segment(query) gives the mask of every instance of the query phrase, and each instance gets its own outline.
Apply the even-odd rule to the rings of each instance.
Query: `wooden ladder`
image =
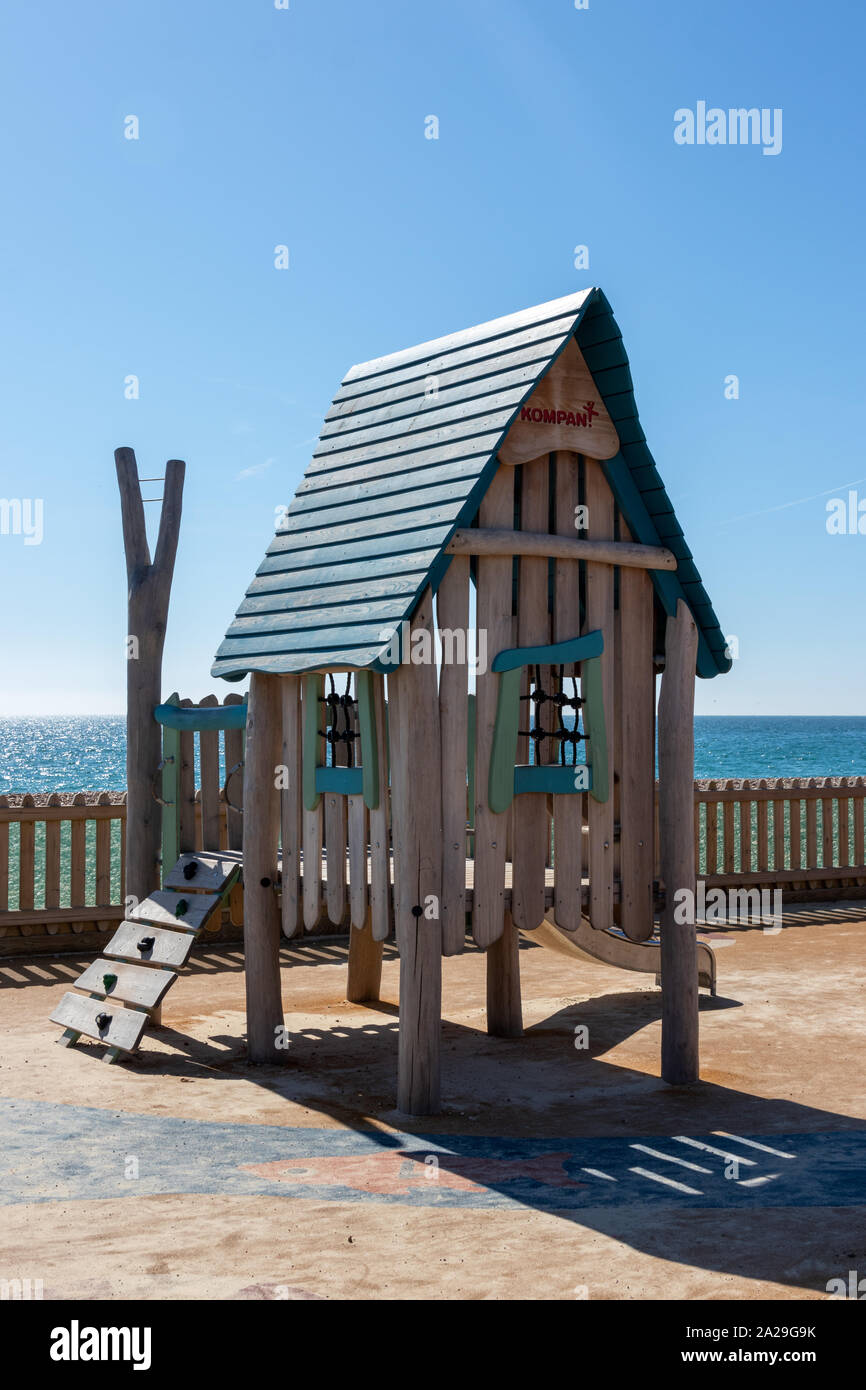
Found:
[[[148,1022],[159,1024],[162,1001],[186,962],[193,944],[203,930],[219,930],[219,910],[242,871],[241,852],[198,852],[182,854],[164,881],[164,889],[153,892],[120,924],[102,956],[88,966],[74,987],[83,993],[66,992],[50,1019],[65,1029],[58,1041],[64,1047],[74,1046],[82,1036],[106,1045],[103,1060],[111,1064],[121,1055],[136,1051]]]

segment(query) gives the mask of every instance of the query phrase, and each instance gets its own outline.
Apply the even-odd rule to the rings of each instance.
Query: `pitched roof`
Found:
[[[519,410],[574,335],[619,435],[620,453],[601,465],[635,541],[668,547],[677,557],[678,570],[652,572],[657,594],[668,613],[683,596],[698,622],[698,675],[711,676],[730,669],[724,638],[640,427],[625,350],[607,299],[599,289],[590,289],[350,368],[327,415],[315,453],[287,513],[215,657],[211,674],[237,681],[253,670],[274,673],[301,672],[333,666],[386,668],[387,632],[410,616],[425,585],[438,585],[450,559],[444,550],[455,528],[469,526],[496,470],[498,450]]]

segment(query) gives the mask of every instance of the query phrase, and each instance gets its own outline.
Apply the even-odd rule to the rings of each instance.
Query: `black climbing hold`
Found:
[[[264,877],[259,881],[262,887],[266,888],[271,886],[271,879],[268,877]]]
[[[155,943],[155,938],[151,936],[147,936],[140,939],[137,944],[137,948],[141,953],[151,950]]]
[[[95,1022],[100,1031],[106,1030],[110,1024],[112,1019],[112,1015],[105,1013],[101,1013],[96,1016]]]
[[[420,918],[423,914],[423,907],[419,905],[412,906],[412,915],[416,918]]]
[[[198,871],[198,865],[196,861],[188,861],[183,868],[183,877],[187,880],[193,879]]]

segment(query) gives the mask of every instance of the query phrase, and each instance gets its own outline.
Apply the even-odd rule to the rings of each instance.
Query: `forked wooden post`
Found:
[[[244,933],[248,1055],[253,1063],[285,1061],[286,1049],[278,1046],[278,1031],[283,1022],[280,979],[280,918],[275,888],[280,832],[280,794],[275,783],[282,750],[280,677],[253,672],[251,676],[246,732],[243,854],[244,858]]]
[[[127,665],[127,789],[126,894],[142,901],[158,886],[161,843],[161,812],[151,791],[161,758],[161,730],[154,718],[154,709],[161,701],[162,659],[172,578],[180,528],[185,462],[173,459],[166,463],[158,538],[154,558],[151,563],[140,484],[134,450],[123,447],[115,452],[128,580]]]
[[[661,872],[665,887],[665,906],[661,919],[661,948],[662,1026],[661,1065],[663,1079],[670,1084],[683,1084],[699,1080],[699,1031],[697,945],[694,921],[675,922],[675,894],[680,890],[690,890],[694,902],[695,887],[694,794],[694,689],[698,635],[693,617],[684,602],[679,599],[675,617],[667,617],[664,666],[658,710],[659,822]]]

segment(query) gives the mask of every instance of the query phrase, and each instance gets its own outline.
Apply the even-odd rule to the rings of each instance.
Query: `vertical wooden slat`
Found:
[[[390,828],[390,797],[385,699],[385,676],[375,672],[372,676],[372,692],[379,765],[379,805],[369,812],[370,854],[370,902],[372,935],[375,940],[382,941],[390,934],[393,918],[391,883]]]
[[[854,829],[853,856],[853,863],[858,867],[866,865],[866,815],[864,815],[864,796],[866,796],[866,783],[863,778],[859,778],[854,780],[857,790],[853,800],[853,823]]]
[[[553,796],[554,845],[554,919],[558,926],[570,931],[577,931],[581,916],[583,793]],[[580,567],[577,561],[556,560],[554,573],[553,641],[558,642],[580,635]],[[555,529],[559,535],[575,535],[575,510],[579,504],[579,457],[570,450],[556,453]],[[578,761],[581,761],[581,745],[578,745]],[[575,667],[569,667],[566,674],[571,676]],[[576,722],[580,716],[575,709],[574,715]]]
[[[180,795],[178,811],[178,841],[181,854],[193,851],[196,847],[195,756],[195,733],[183,731],[180,734]],[[181,708],[190,708],[194,704],[191,699],[185,698],[180,701]],[[166,871],[172,866],[165,866]]]
[[[111,901],[111,822],[106,819],[98,819],[96,823],[95,833],[96,837],[95,898],[96,905],[109,905]],[[101,792],[96,803],[101,806],[110,804],[110,798],[107,792]]]
[[[802,800],[793,798],[789,803],[790,809],[789,839],[790,849],[790,869],[800,869],[802,860],[801,832]]]
[[[0,911],[6,911],[9,907],[9,824],[3,821],[0,825]],[[0,808],[6,808],[9,804],[7,795],[0,795]]]
[[[243,840],[243,770],[242,768],[230,778],[227,792],[229,804],[226,810],[227,848],[231,850],[241,849]],[[244,735],[242,730],[227,729],[224,734],[225,764],[226,778],[232,769],[243,760]],[[235,692],[225,696],[224,707],[243,703],[243,696]],[[300,767],[296,773],[300,777]],[[236,811],[233,807],[241,808]]]
[[[651,578],[644,570],[621,568],[620,573],[620,618],[621,652],[618,651],[621,685],[617,698],[621,712],[619,756],[621,912],[621,927],[631,940],[645,940],[653,934],[653,913],[655,726],[655,680],[653,664],[653,623],[654,595]]]
[[[302,817],[303,865],[303,913],[305,930],[309,932],[314,930],[320,919],[322,908],[322,843],[323,809],[321,800],[314,810],[303,809]],[[313,717],[318,721],[324,720],[324,707],[317,703],[317,695],[321,695],[323,687],[321,676],[305,680],[303,688],[302,719],[307,719],[307,699],[314,703]],[[317,757],[319,766],[324,762],[324,740],[320,737],[317,741]],[[319,721],[315,726],[320,729],[326,726]]]
[[[326,865],[326,901],[329,920],[335,925],[342,924],[346,910],[347,844],[347,805],[345,795],[330,792],[323,794]],[[332,745],[332,761],[334,766],[346,766],[348,762],[347,745],[342,741]],[[337,728],[342,732],[343,724],[343,708],[337,705]],[[329,680],[326,687],[330,690]]]
[[[125,913],[126,889],[126,847],[127,829],[126,806],[126,795],[124,791],[122,804],[124,809],[120,822],[120,837],[121,847],[120,870],[120,901]]]
[[[213,730],[199,732],[201,795],[201,828],[202,848],[206,850],[219,850],[220,816],[219,731]],[[201,699],[200,706],[206,708],[219,706],[217,695],[211,694]]]
[[[468,742],[468,646],[465,665],[458,660],[445,661],[447,639],[443,638],[443,651],[439,687],[443,840],[442,893],[442,938],[444,955],[451,955],[464,950],[466,927],[466,891],[467,756]],[[470,564],[469,556],[453,556],[437,593],[436,612],[440,632],[462,633],[468,644]],[[460,652],[459,641],[455,638],[452,650],[455,656]]]
[[[282,733],[282,762],[286,770],[286,784],[281,790],[281,886],[282,890],[281,923],[283,935],[290,938],[303,932],[303,919],[301,895],[300,861],[302,830],[302,793],[301,712],[300,679],[299,675],[287,674],[280,678]]]
[[[838,827],[838,862],[840,866],[847,866],[851,864],[850,851],[850,828],[849,799],[847,793],[847,779],[842,779],[837,801]]]
[[[389,676],[389,725],[391,730],[393,817],[395,879],[400,885],[396,907],[396,930],[400,961],[400,1024],[398,1078],[398,1107],[407,1114],[436,1114],[440,1103],[439,1057],[441,1020],[441,837],[441,800],[439,714],[435,663],[411,662],[401,666]],[[413,621],[413,629],[433,631],[433,595],[428,586],[420,600]],[[425,915],[431,906],[437,915]]]
[[[725,874],[732,874],[736,872],[737,866],[737,859],[735,833],[735,820],[736,802],[726,800],[723,804],[723,862]],[[733,788],[733,782],[729,779],[725,779],[722,784],[725,790]]]
[[[347,797],[347,826],[349,865],[349,899],[351,927],[357,931],[363,930],[367,927],[368,911],[367,862],[368,830],[367,811],[362,793]],[[356,764],[363,765],[364,751],[358,739],[354,744]],[[357,709],[353,705],[350,715],[354,729],[358,731]]]
[[[773,831],[774,849],[773,853],[774,865],[774,870],[783,870],[785,866],[786,854],[785,802],[777,799],[773,803]],[[778,790],[783,790],[783,778],[773,779],[772,785]]]
[[[614,806],[611,778],[611,793],[606,802],[599,802],[591,795],[587,796],[590,920],[593,928],[606,929],[613,925]],[[608,742],[613,738],[614,724],[614,567],[593,562],[586,563],[586,631],[601,630],[604,638],[604,650],[601,657],[604,711]],[[589,539],[614,539],[614,509],[613,498],[598,461],[587,458],[585,462],[585,484]]]
[[[718,874],[718,803],[710,794],[705,804],[706,830],[706,874],[711,875]],[[709,780],[708,785],[709,794],[718,789],[718,784],[716,780]]]
[[[83,793],[78,793],[73,797],[72,808],[83,808],[77,815],[73,810],[70,831],[70,907],[84,908],[86,904],[86,821],[83,811],[86,804],[86,799]],[[75,922],[72,931],[80,932],[86,929],[84,922]]]
[[[29,819],[19,822],[19,909],[24,910],[34,909],[35,842],[35,822]],[[22,808],[33,807],[35,803],[32,794],[26,794],[21,801]]]
[[[515,797],[513,804],[513,837],[512,916],[515,927],[533,931],[545,918],[545,868],[548,845],[547,800],[544,793],[528,793]],[[550,623],[548,611],[548,563],[546,558],[520,556],[518,577],[518,646],[547,645],[550,640]],[[549,464],[546,456],[523,465],[521,487],[521,530],[543,533],[547,529],[549,509]],[[521,720],[528,729],[532,718],[532,703],[526,700],[521,705]],[[539,706],[536,712],[539,725],[546,728],[549,723],[549,706]],[[549,761],[547,740],[538,751],[539,761]]]
[[[347,1000],[354,1003],[377,1001],[380,996],[383,949],[383,942],[373,937],[370,913],[360,929],[354,926],[350,932],[347,979]]]
[[[757,807],[757,870],[765,870],[769,868],[769,833],[768,802],[767,798],[761,796],[761,792],[766,790],[768,786],[767,779],[760,779],[758,784]]]
[[[45,909],[60,908],[60,881],[61,867],[60,850],[61,822],[57,820],[48,820],[45,825],[45,900]],[[59,796],[55,793],[48,798],[48,806],[58,806],[62,803]],[[59,929],[60,923],[47,923],[48,934],[55,934]]]
[[[476,697],[475,855],[473,901],[473,937],[480,948],[485,949],[502,934],[505,914],[505,857],[509,812],[493,813],[488,807],[488,779],[496,713],[499,676],[489,669],[497,653],[510,645],[512,625],[512,559],[508,557],[483,557],[477,560],[476,622],[479,629],[487,632],[487,671],[478,675]],[[480,505],[479,518],[481,527],[512,529],[514,520],[514,471],[501,465]]]
[[[817,828],[817,799],[811,795],[806,802],[806,867],[813,868],[818,865]],[[810,789],[815,787],[819,784],[815,778],[809,778],[807,785]]]
[[[831,795],[822,798],[822,832],[821,863],[823,867],[832,867],[834,863],[834,812],[835,798]],[[828,789],[832,786],[829,778],[823,778],[822,786]]]
[[[280,804],[274,771],[282,754],[280,677],[253,672],[251,677],[246,736],[247,760],[247,795],[244,820],[244,940],[248,1057],[252,1063],[274,1063],[287,1058],[279,1031],[283,1023],[279,956],[280,926],[275,887],[277,874],[280,825]]]

